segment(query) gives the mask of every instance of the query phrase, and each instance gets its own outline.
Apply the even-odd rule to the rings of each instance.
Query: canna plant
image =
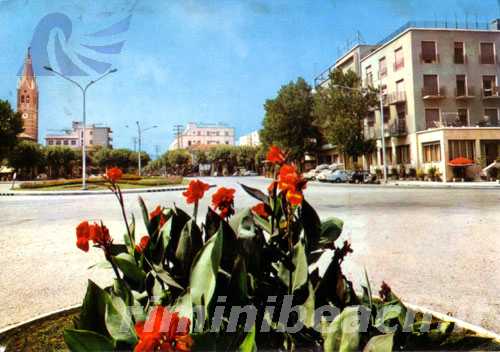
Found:
[[[322,220],[304,197],[305,181],[279,148],[271,147],[266,158],[274,169],[274,178],[266,192],[242,185],[243,190],[258,201],[252,208],[235,211],[234,202],[235,190],[221,187],[212,195],[212,204],[200,226],[197,221],[198,204],[210,187],[198,179],[191,181],[184,195],[188,204],[193,204],[193,216],[175,206],[168,208],[158,206],[150,212],[143,200],[139,198],[147,234],[136,241],[136,222],[133,216],[128,221],[121,191],[117,183],[121,173],[118,169],[107,170],[107,180],[121,207],[126,229],[123,244],[116,244],[104,224],[83,222],[77,228],[77,247],[85,251],[92,247],[103,251],[105,262],[99,265],[112,268],[115,277],[112,285],[102,289],[90,280],[79,317],[63,336],[71,351],[208,351],[231,350],[254,351],[258,348],[265,350],[386,351],[444,346],[453,329],[453,323],[436,320],[410,311],[385,283],[382,287],[379,298],[374,299],[368,278],[359,295],[342,271],[342,263],[352,251],[350,243],[339,241],[344,222],[334,217]],[[331,257],[324,273],[318,269],[318,260],[327,254]]]

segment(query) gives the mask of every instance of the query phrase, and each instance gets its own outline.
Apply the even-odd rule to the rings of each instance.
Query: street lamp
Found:
[[[86,139],[85,135],[86,121],[86,92],[88,88],[92,85],[105,77],[110,74],[117,72],[117,69],[112,69],[96,79],[90,81],[87,85],[83,86],[61,73],[55,70],[49,66],[44,66],[44,70],[45,69],[76,85],[80,89],[82,93],[83,99],[83,115],[82,138],[82,190],[87,190],[86,181]]]
[[[379,89],[378,96],[380,104],[380,108],[381,114],[380,112],[381,138],[382,155],[383,161],[383,173],[384,183],[387,183],[387,169],[386,158],[385,137],[384,114],[384,100],[381,86]],[[351,90],[355,91],[359,91],[363,93],[367,93],[369,89],[365,88],[356,88],[334,84],[332,86],[336,88]]]
[[[151,126],[147,128],[141,128],[139,121],[136,121],[137,128],[138,134],[138,175],[141,176],[141,153],[142,133],[144,132],[155,128],[159,128],[158,127],[157,125]],[[130,126],[126,125],[127,128],[130,128],[128,127]]]

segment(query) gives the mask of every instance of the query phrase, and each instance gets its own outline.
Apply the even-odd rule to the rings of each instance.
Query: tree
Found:
[[[260,137],[262,142],[266,148],[272,145],[277,145],[286,151],[289,158],[299,163],[303,161],[304,157],[307,152],[313,152],[318,148],[319,134],[317,127],[313,125],[313,98],[312,89],[303,78],[298,78],[295,82],[291,82],[280,89],[276,98],[267,100],[264,105],[265,111],[265,115],[263,123],[263,128],[260,132]]]
[[[0,162],[3,160],[17,143],[17,135],[23,132],[23,125],[22,118],[20,113],[14,112],[9,102],[5,100],[0,100]]]
[[[324,132],[327,142],[336,146],[340,152],[355,159],[363,154],[372,152],[374,148],[374,141],[366,141],[363,130],[363,121],[367,114],[370,106],[376,106],[376,92],[372,89],[360,91],[360,79],[352,70],[345,73],[341,69],[336,69],[330,73],[330,81],[326,87],[318,87],[317,91],[314,97],[314,114],[315,122]],[[354,88],[356,89],[349,89],[338,87],[340,86]]]
[[[191,164],[191,156],[189,152],[185,149],[176,149],[167,152],[165,158],[166,156],[166,164],[174,169],[175,174],[184,175]]]
[[[246,169],[254,170],[257,168],[256,161],[256,157],[258,148],[257,147],[249,146],[240,146],[236,148],[236,155],[237,165],[245,168]]]
[[[37,143],[30,141],[21,141],[14,147],[9,155],[9,165],[15,169],[23,177],[34,178],[37,172],[39,167],[43,166],[45,162],[44,154],[41,148]]]
[[[46,160],[48,176],[52,178],[57,177],[65,177],[72,176],[73,170],[77,165],[80,158],[79,151],[65,146],[49,146],[44,149],[44,155]]]
[[[208,160],[213,166],[213,170],[226,175],[232,173],[235,165],[236,165],[236,149],[234,146],[226,145],[217,145],[210,149],[207,154]]]

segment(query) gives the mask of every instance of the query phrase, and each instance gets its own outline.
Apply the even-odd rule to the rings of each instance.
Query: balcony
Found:
[[[387,96],[387,100],[388,104],[394,105],[395,104],[402,103],[406,102],[406,92],[404,91],[398,91],[400,92],[395,92],[388,95]]]
[[[368,140],[371,139],[378,139],[380,135],[377,130],[374,126],[365,126],[364,129],[364,138]]]
[[[427,100],[431,100],[444,99],[446,96],[446,92],[445,87],[439,87],[435,86],[437,87],[423,87],[422,90],[422,99]]]
[[[482,98],[485,100],[497,99],[500,98],[499,90],[498,87],[494,86],[491,88],[483,88],[482,91]]]
[[[408,134],[407,128],[406,121],[405,119],[397,119],[389,126],[390,135],[394,137],[403,136]]]
[[[441,61],[440,60],[439,54],[434,53],[433,55],[425,55],[421,53],[420,56],[420,62],[424,64],[437,64]]]
[[[458,100],[462,100],[471,99],[475,97],[474,91],[474,87],[470,86],[465,87],[455,88],[455,98]]]

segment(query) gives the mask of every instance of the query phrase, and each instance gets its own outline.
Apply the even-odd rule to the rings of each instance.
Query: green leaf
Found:
[[[358,314],[360,307],[356,306],[346,307],[334,320],[328,327],[327,332],[323,334],[324,340],[324,352],[332,352],[337,351],[344,352],[357,351],[358,349],[360,337],[360,327]]]
[[[321,234],[322,230],[322,227],[320,219],[318,215],[312,206],[305,200],[301,204],[300,219],[303,227],[304,233],[306,240],[306,245],[308,249],[308,252],[317,249]]]
[[[140,195],[138,198],[142,213],[144,222],[146,229],[149,229],[149,224],[150,222],[149,217],[149,213],[146,205],[142,197]]]
[[[88,330],[105,335],[108,335],[104,320],[105,310],[106,305],[107,293],[93,282],[89,280],[85,296],[80,313],[80,316],[78,321],[77,328],[83,330]]]
[[[113,339],[126,342],[133,345],[137,342],[137,337],[135,333],[135,328],[132,319],[132,315],[128,307],[120,297],[116,296],[109,296],[107,300],[105,316],[106,327]]]
[[[249,195],[258,200],[268,205],[269,205],[269,196],[257,189],[247,186],[243,184],[240,184],[240,185]]]
[[[102,335],[96,333],[92,331],[85,330],[71,329],[66,329],[64,332],[64,340],[71,352],[108,352],[114,350],[114,345],[112,340]]]
[[[185,273],[189,273],[193,259],[203,245],[202,235],[201,231],[194,220],[189,220],[185,225],[182,230],[176,252],[175,253],[175,257],[181,266],[181,272]]]
[[[248,332],[244,340],[241,344],[239,348],[240,352],[256,352],[257,348],[255,338],[256,332],[255,325],[254,325],[251,330],[252,331]]]
[[[248,289],[247,272],[245,262],[243,257],[238,256],[235,262],[231,276],[230,284],[229,295],[231,299],[231,303],[238,304],[243,304],[247,302],[248,298]]]
[[[191,295],[190,291],[188,290],[185,294],[177,298],[177,299],[172,308],[172,311],[174,311],[178,313],[180,317],[184,317],[188,318],[192,323],[193,321],[193,307]],[[192,331],[194,327],[194,324],[190,324],[190,330]]]
[[[184,288],[171,277],[169,273],[159,266],[153,265],[155,273],[163,282],[169,286],[179,288],[177,289],[183,290]]]
[[[363,352],[391,352],[393,347],[393,339],[394,335],[391,333],[392,334],[387,334],[375,336],[370,339],[363,350]]]
[[[132,219],[130,225],[129,223],[129,228],[130,236],[132,237],[132,241],[131,243],[130,238],[128,233],[127,231],[124,235],[124,242],[127,248],[128,248],[128,252],[132,255],[134,254],[135,248],[135,218],[133,214],[132,215]]]
[[[99,262],[88,267],[88,269],[98,268],[103,269],[112,269],[112,267],[110,263],[108,261],[104,260],[104,261]]]
[[[124,274],[124,275],[132,280],[136,283],[141,284],[144,280],[146,275],[144,271],[138,267],[134,257],[127,253],[122,253],[115,257],[114,258],[117,265]]]
[[[218,232],[213,237],[209,239],[195,257],[191,271],[190,280],[190,286],[192,301],[194,305],[209,304],[215,291],[217,273],[218,273],[221,260],[223,240],[222,225]]]
[[[210,238],[217,232],[220,227],[221,220],[220,216],[216,213],[209,207],[208,207],[204,225],[203,225],[205,232],[205,241],[206,241]]]
[[[295,268],[292,274],[292,291],[295,291],[303,286],[307,283],[308,279],[308,265],[304,246],[301,240],[294,246],[293,255],[293,264]],[[278,275],[283,283],[289,288],[290,282],[289,271],[284,264],[280,262]]]
[[[342,232],[343,228],[343,221],[335,217],[331,217],[321,223],[321,233],[319,243],[321,245],[327,245],[331,244],[338,239]]]

